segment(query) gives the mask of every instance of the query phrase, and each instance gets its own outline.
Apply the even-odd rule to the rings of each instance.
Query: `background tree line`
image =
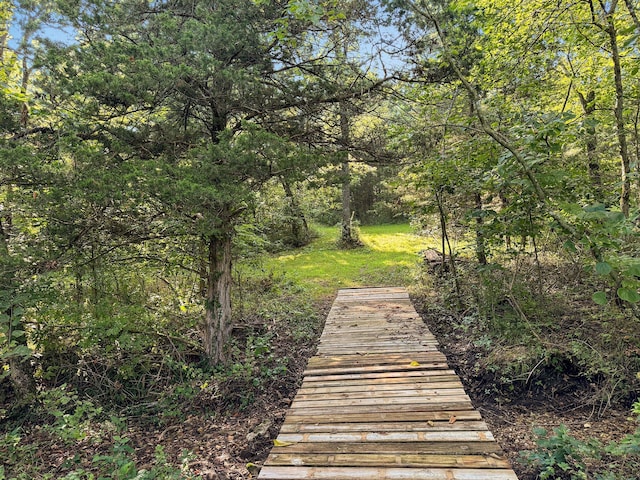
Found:
[[[640,270],[637,249],[638,176],[640,100],[638,84],[638,16],[633,2],[558,2],[410,1],[367,2],[227,0],[221,1],[2,1],[0,43],[1,126],[0,149],[0,288],[3,366],[13,392],[28,396],[42,379],[62,382],[96,351],[105,356],[94,367],[133,379],[158,367],[165,346],[217,366],[229,361],[233,324],[233,261],[287,245],[302,246],[310,237],[309,220],[339,223],[348,237],[353,217],[363,222],[407,218],[441,236],[458,302],[473,301],[483,316],[499,315],[507,306],[522,324],[527,318],[523,300],[544,296],[558,277],[547,267],[552,260],[594,273],[582,290],[583,298],[636,316]],[[506,280],[505,267],[532,265],[520,278],[529,291],[518,293]],[[453,260],[466,254],[480,266],[466,279]],[[63,41],[47,38],[46,29],[53,25],[76,36]],[[464,283],[484,282],[476,298],[464,298]],[[110,363],[115,354],[136,356],[137,365]],[[20,37],[9,42],[10,25],[19,25]],[[631,384],[634,362],[623,376]],[[456,248],[456,237],[471,253]]]

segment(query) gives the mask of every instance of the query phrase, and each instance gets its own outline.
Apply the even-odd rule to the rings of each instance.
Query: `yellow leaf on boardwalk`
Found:
[[[294,442],[287,442],[276,439],[273,442],[275,447],[284,447],[289,446],[294,444]]]
[[[414,367],[419,366],[420,366],[420,363],[416,361],[412,361],[410,364],[410,366]]]

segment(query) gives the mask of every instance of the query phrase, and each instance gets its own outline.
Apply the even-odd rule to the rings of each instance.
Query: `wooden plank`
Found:
[[[420,377],[391,377],[393,378],[371,379],[327,380],[328,381],[304,382],[301,387],[302,393],[312,393],[316,391],[320,393],[335,393],[353,391],[382,391],[391,390],[399,388],[430,389],[463,388],[459,380],[453,378],[447,381],[447,377],[426,378]]]
[[[381,361],[400,361],[404,362],[409,361],[416,360],[415,356],[422,357],[427,359],[442,355],[439,351],[416,351],[413,355],[405,353],[387,354],[376,354],[375,352],[351,352],[347,354],[329,354],[312,357],[309,361],[308,365],[313,365],[319,363],[325,364],[328,362],[338,362],[351,361],[355,359],[361,359]]]
[[[438,352],[432,352],[428,353],[418,353],[408,354],[394,358],[385,358],[386,354],[377,354],[345,355],[340,358],[335,356],[331,358],[315,357],[314,361],[308,363],[307,371],[315,369],[344,368],[374,366],[398,366],[413,369],[418,366],[434,363],[446,363],[446,357],[442,354]]]
[[[405,480],[420,479],[427,480],[518,480],[511,470],[497,469],[450,469],[428,468],[403,468],[381,467],[299,467],[269,466],[264,468],[259,477],[266,480],[298,480],[305,479],[328,480]]]
[[[321,342],[319,345],[319,350],[327,349],[327,354],[331,354],[335,355],[340,354],[346,355],[351,354],[355,354],[376,353],[362,348],[373,348],[381,350],[389,350],[389,353],[410,353],[408,352],[421,353],[435,350],[427,348],[437,346],[437,344],[422,340],[414,340],[410,338],[404,338],[392,339],[387,342],[381,340],[367,339],[361,336],[357,340],[351,341],[342,340],[338,342]],[[358,336],[358,332],[346,332],[339,335],[353,335]]]
[[[365,329],[340,327],[335,329],[335,331],[320,339],[320,345],[326,345],[330,344],[337,345],[345,344],[356,345],[360,343],[378,343],[382,345],[386,344],[390,345],[394,343],[398,348],[403,345],[402,341],[411,341],[422,344],[437,344],[437,340],[424,336],[419,332],[408,331],[406,330],[402,333],[385,333],[384,331],[380,337],[375,336],[374,330]],[[348,334],[352,338],[336,338],[336,336],[347,336]]]
[[[374,431],[369,432],[307,433],[281,433],[278,437],[278,441],[295,443],[304,442],[480,442],[493,441],[494,439],[490,431],[414,431],[410,432],[406,431],[399,432],[379,431]]]
[[[375,413],[379,414],[384,413],[390,413],[405,412],[409,409],[416,412],[425,412],[443,410],[456,410],[473,409],[471,401],[461,401],[412,403],[410,407],[405,404],[400,403],[379,405],[373,404],[342,406],[337,409],[335,405],[331,406],[317,407],[308,407],[296,408],[294,404],[290,409],[291,414],[299,415],[305,412],[310,415],[327,415],[334,416],[339,412],[342,414],[361,414],[367,412]]]
[[[389,362],[409,362],[423,358],[427,360],[435,358],[442,358],[443,354],[437,351],[416,351],[413,355],[409,354],[378,354],[370,352],[353,353],[338,355],[334,354],[312,357],[309,361],[308,366],[319,364],[323,365],[332,364],[339,364],[342,362],[350,362],[356,360],[378,361]]]
[[[410,388],[421,391],[429,390],[464,389],[460,381],[426,382],[416,382],[401,378],[399,379],[393,379],[394,383],[390,383],[388,378],[384,383],[376,383],[372,381],[364,381],[357,384],[353,384],[337,382],[330,382],[325,386],[317,386],[318,382],[303,384],[299,390],[297,395],[329,394],[355,392],[376,392],[393,391],[399,389]]]
[[[362,442],[358,443],[350,442],[307,442],[294,443],[285,447],[275,447],[271,450],[275,453],[359,453],[406,454],[488,454],[497,453],[501,451],[495,441],[459,442]]]
[[[423,370],[430,370],[447,369],[449,368],[446,362],[442,361],[443,362],[437,362],[423,363],[413,366],[409,364],[397,365],[388,365],[358,366],[339,368],[325,368],[309,369],[304,372],[305,375],[314,376],[342,373],[366,373],[377,372],[400,371]]]
[[[376,398],[395,397],[418,396],[436,397],[457,396],[467,396],[463,388],[436,389],[430,388],[416,388],[412,385],[413,388],[402,389],[398,388],[386,390],[374,389],[360,390],[347,392],[327,393],[309,393],[301,389],[295,397],[295,401],[322,400],[335,400],[359,398]]]
[[[371,345],[375,344],[381,346],[391,346],[402,347],[406,342],[413,343],[416,347],[425,346],[434,346],[439,343],[434,339],[414,334],[391,335],[382,335],[378,337],[370,336],[361,331],[351,331],[343,329],[339,329],[332,335],[342,335],[346,334],[351,335],[357,334],[358,338],[343,339],[329,338],[320,341],[320,346],[341,346],[346,344],[355,346],[360,345]]]
[[[361,336],[357,340],[348,342],[344,341],[321,342],[318,349],[320,356],[327,355],[363,355],[367,354],[371,355],[375,353],[367,349],[369,347],[379,349],[390,349],[389,354],[396,353],[404,353],[405,357],[410,351],[416,354],[425,353],[436,352],[438,345],[436,342],[430,342],[423,339],[415,340],[410,337],[390,338],[387,342],[384,338],[378,339],[366,339]],[[351,349],[344,352],[340,350]]]
[[[409,408],[415,404],[427,404],[431,405],[435,404],[460,403],[470,403],[469,397],[465,394],[453,396],[444,396],[435,395],[431,396],[423,395],[402,395],[401,394],[391,397],[373,397],[338,399],[312,400],[299,400],[295,398],[290,407],[292,410],[306,408],[341,408],[356,406],[376,406],[376,408],[384,406],[404,405]]]
[[[268,465],[315,466],[365,466],[388,467],[422,467],[449,468],[453,467],[486,469],[491,468],[510,468],[509,462],[503,457],[496,455],[443,455],[387,454],[337,454],[333,455],[321,454],[294,454],[276,453],[269,456]]]
[[[345,338],[341,339],[331,338],[319,341],[321,346],[336,346],[351,345],[353,346],[374,344],[381,346],[391,346],[402,347],[407,341],[409,345],[414,345],[419,351],[421,346],[437,345],[437,341],[414,334],[392,335],[387,335],[376,337],[360,330],[344,329],[339,329],[332,335],[350,335],[357,336],[357,338]]]
[[[400,379],[404,380],[409,378],[416,379],[415,381],[450,381],[458,378],[452,370],[438,370],[434,371],[422,370],[413,370],[411,371],[399,371],[367,373],[341,374],[319,375],[310,375],[304,378],[304,382],[314,383],[317,382],[338,381],[342,382],[351,381],[370,381],[372,380],[381,382],[390,381],[394,379]]]
[[[381,429],[388,432],[442,431],[484,431],[489,429],[484,421],[470,421],[458,420],[452,424],[447,421],[431,421],[418,421],[388,422],[380,421],[376,422],[350,423],[284,423],[279,433],[333,432],[366,432],[375,431]]]
[[[422,332],[431,335],[431,333],[426,325],[422,324],[420,319],[415,312],[411,312],[407,309],[400,309],[393,312],[387,312],[379,309],[361,310],[356,310],[347,308],[340,311],[331,311],[325,320],[325,324],[331,328],[343,328],[354,327],[370,329],[374,326],[378,326],[385,330],[391,327],[397,327],[401,324],[409,329],[407,332],[397,329],[397,333]]]
[[[436,343],[438,341],[427,332],[419,330],[413,330],[406,325],[398,326],[380,322],[380,325],[371,325],[367,327],[347,327],[343,325],[332,326],[328,325],[324,337],[321,337],[321,343],[330,343],[351,342],[356,343],[363,338],[374,341],[391,341],[401,339],[413,339],[428,342]],[[347,333],[351,334],[357,333],[363,336],[360,338],[336,338],[335,336]],[[377,330],[380,337],[376,338],[375,334]],[[404,330],[399,330],[400,326]]]
[[[406,293],[386,292],[372,292],[367,294],[339,295],[336,299],[337,304],[339,305],[351,302],[356,302],[359,306],[368,303],[384,303],[382,302],[391,303],[409,303],[409,298]]]
[[[416,351],[424,351],[421,347],[438,345],[437,341],[427,338],[423,338],[419,335],[404,335],[394,336],[390,335],[377,338],[359,330],[347,329],[340,329],[333,335],[348,336],[352,336],[355,338],[343,338],[339,339],[333,338],[320,341],[320,346],[334,346],[338,347],[347,346],[370,345],[377,345],[381,347],[388,346],[395,346],[399,348],[405,346],[409,346],[416,349]]]
[[[345,289],[341,289],[337,295],[336,300],[339,301],[344,298],[357,297],[377,297],[382,295],[391,296],[395,296],[408,299],[407,291],[398,287],[397,288],[391,289],[374,288],[370,289],[365,288],[363,289],[360,288],[351,290]]]
[[[399,352],[412,353],[416,352],[416,348],[410,345],[406,345],[401,348],[397,348],[389,346],[381,346],[383,347],[375,346],[359,345],[357,346],[333,347],[329,350],[323,347],[318,349],[318,354],[323,354],[330,351],[335,353],[360,352],[368,351],[378,353],[388,353]],[[426,348],[424,345],[419,348]]]
[[[423,326],[416,325],[417,319],[406,315],[398,315],[394,317],[382,317],[378,315],[369,314],[365,315],[359,313],[355,319],[353,315],[346,315],[343,317],[335,317],[327,319],[326,326],[329,330],[322,333],[326,336],[337,333],[339,331],[354,329],[372,333],[375,328],[379,328],[384,333],[394,333],[399,335],[403,335],[423,333],[430,337],[433,335]],[[399,329],[405,326],[406,330]]]
[[[364,346],[374,346],[378,348],[395,347],[397,353],[401,353],[403,349],[411,349],[417,353],[427,352],[424,347],[433,347],[438,345],[437,342],[415,336],[385,337],[379,338],[369,337],[357,331],[342,331],[334,335],[354,336],[359,338],[321,341],[319,347],[325,348],[334,347],[338,349],[350,347],[356,348]],[[359,353],[355,350],[344,354],[360,354],[371,353],[367,351]],[[328,354],[338,355],[340,352],[330,352]]]
[[[336,355],[352,355],[379,354],[377,355],[399,353],[406,356],[412,354],[417,355],[421,354],[436,353],[438,349],[434,350],[435,345],[431,345],[424,342],[398,339],[387,343],[382,342],[378,342],[374,340],[368,341],[362,339],[357,342],[345,342],[329,344],[325,344],[321,343],[318,348],[317,356]]]
[[[450,410],[443,408],[439,410],[428,410],[418,411],[411,409],[398,412],[389,412],[371,411],[371,408],[364,411],[348,413],[338,412],[329,415],[323,414],[316,414],[312,412],[290,412],[285,419],[285,424],[319,424],[324,423],[329,420],[335,423],[367,423],[380,422],[445,421],[449,421],[453,416],[458,420],[481,420],[480,414],[475,410],[470,409],[462,410]]]

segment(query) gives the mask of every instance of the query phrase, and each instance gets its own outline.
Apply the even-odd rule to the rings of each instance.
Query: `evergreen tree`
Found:
[[[231,332],[231,247],[235,225],[254,200],[254,192],[272,176],[288,176],[307,155],[299,155],[290,138],[304,138],[304,125],[294,121],[312,105],[337,102],[345,95],[355,95],[350,87],[328,82],[322,73],[323,55],[314,49],[312,28],[320,22],[318,7],[300,1],[285,5],[274,2],[243,0],[223,0],[219,2],[169,0],[156,2],[90,0],[66,3],[65,14],[79,32],[78,43],[70,48],[51,49],[47,63],[52,83],[45,87],[58,104],[66,137],[65,154],[73,158],[73,183],[86,194],[74,193],[74,197],[91,198],[95,205],[82,207],[77,218],[90,218],[89,211],[118,212],[119,228],[107,221],[93,222],[91,229],[104,228],[108,237],[124,232],[138,238],[160,235],[173,238],[191,238],[200,245],[194,269],[200,272],[205,314],[203,325],[204,351],[213,364],[225,361],[225,348]],[[72,228],[77,234],[87,230],[86,224]],[[330,19],[335,11],[319,11]]]

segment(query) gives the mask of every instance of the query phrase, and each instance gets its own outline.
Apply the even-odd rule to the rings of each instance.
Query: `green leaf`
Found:
[[[33,353],[27,346],[23,345],[17,345],[11,352],[11,354],[15,356],[27,358],[31,357]]]
[[[634,265],[630,265],[628,269],[626,270],[626,274],[632,276],[640,277],[640,264],[632,264]]]
[[[598,203],[599,204],[595,204],[584,207],[583,210],[586,212],[604,212],[606,211],[606,207],[604,204]]]
[[[602,291],[598,291],[600,292],[597,292],[592,295],[592,299],[596,304],[600,305],[604,305],[608,302],[606,293]]]
[[[630,46],[635,43],[638,39],[638,35],[632,35],[624,41],[623,46],[625,48]]]
[[[611,266],[606,262],[598,262],[595,267],[597,273],[601,275],[605,275],[609,274],[613,270]]]
[[[636,303],[640,301],[640,294],[636,290],[622,287],[617,290],[617,294],[619,298],[630,303]]]
[[[564,242],[563,247],[568,251],[572,253],[576,253],[577,251],[577,249],[575,245],[572,241],[568,240]]]

